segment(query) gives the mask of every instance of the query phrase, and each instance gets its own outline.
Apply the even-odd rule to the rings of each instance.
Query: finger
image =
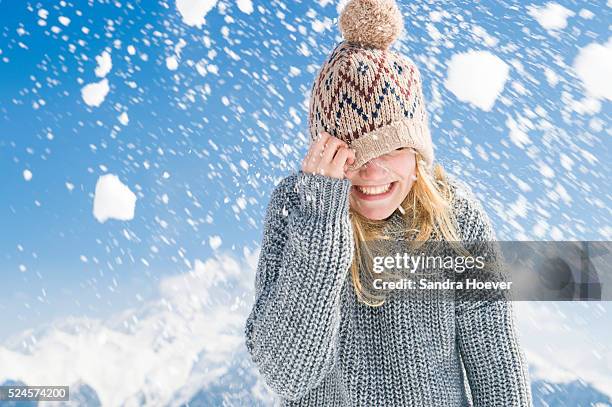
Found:
[[[328,140],[327,144],[323,153],[322,161],[326,163],[330,163],[334,160],[334,156],[335,156],[339,148],[343,148],[347,147],[345,142],[337,138],[333,137]]]
[[[304,160],[304,164],[310,165],[319,161],[320,157],[323,147],[319,147],[320,145],[320,140],[319,138],[317,139],[312,139]]]
[[[337,168],[344,168],[345,165],[350,154],[350,152],[348,148],[341,146],[338,150],[332,162],[333,166]]]
[[[352,164],[356,161],[356,154],[354,149],[350,148],[349,151],[349,163]]]
[[[331,136],[330,134],[326,132],[322,132],[318,137],[315,141],[314,139],[312,146],[311,144],[311,150],[314,152],[312,153],[317,155],[321,153],[322,152],[325,145]]]
[[[304,165],[304,171],[309,172],[315,172],[316,169],[321,166],[321,158],[320,154],[318,155],[314,155],[307,157],[309,158],[305,160],[303,167]]]
[[[320,164],[322,159],[322,155],[324,147],[317,148],[317,144],[314,144],[307,154],[306,164],[310,169],[314,169],[318,167]]]
[[[309,164],[311,159],[309,155],[305,155],[307,156],[303,159],[301,166],[302,170],[306,172],[309,168]]]
[[[321,137],[314,142],[313,143],[308,153],[309,157],[309,162],[312,164],[316,164],[320,162],[324,152],[326,140],[328,140],[331,136],[323,134],[322,133]]]
[[[308,150],[302,161],[302,167],[303,167],[310,161],[311,157],[311,151],[312,143],[311,146],[309,146]]]
[[[320,140],[322,137],[327,136],[331,136],[331,134],[324,130],[316,134],[315,138],[315,142]]]
[[[320,161],[320,156],[324,149],[325,141],[331,136],[327,133],[323,132],[318,135],[316,139],[311,140],[311,143],[308,150],[305,160],[309,165],[311,165]]]

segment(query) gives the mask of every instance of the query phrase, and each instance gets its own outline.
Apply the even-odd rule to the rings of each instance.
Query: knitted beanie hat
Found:
[[[314,140],[322,130],[346,142],[356,152],[356,161],[348,168],[354,170],[372,159],[401,147],[412,147],[421,153],[429,169],[432,168],[434,157],[419,69],[409,58],[389,50],[390,45],[399,37],[403,28],[403,16],[394,0],[351,0],[340,13],[339,24],[344,40],[336,46],[319,71],[311,90],[308,121],[310,137]]]

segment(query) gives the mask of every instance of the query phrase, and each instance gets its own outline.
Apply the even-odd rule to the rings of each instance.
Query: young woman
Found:
[[[484,209],[464,183],[446,174],[439,164],[435,165],[419,71],[411,60],[388,49],[402,29],[402,16],[394,0],[354,0],[348,3],[339,19],[344,39],[327,59],[312,87],[309,121],[312,143],[299,171],[284,178],[274,190],[266,213],[262,246],[256,274],[256,299],[245,326],[247,349],[266,383],[279,395],[282,406],[532,406],[527,364],[519,344],[510,301],[445,301],[441,300],[415,301],[404,295],[383,296],[367,284],[368,268],[363,266],[369,240],[399,236],[418,243],[437,240],[451,242],[492,241],[496,239]]]

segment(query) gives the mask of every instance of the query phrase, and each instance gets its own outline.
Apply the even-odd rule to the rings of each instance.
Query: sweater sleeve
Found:
[[[521,347],[511,301],[505,295],[493,294],[485,294],[481,292],[474,294],[461,294],[456,297],[456,326],[459,349],[466,372],[474,407],[495,406],[524,407],[533,405],[527,361]],[[479,281],[506,281],[501,250],[493,232],[489,218],[478,200],[468,191],[468,198],[459,200],[461,219],[461,234],[465,245],[472,255],[485,255],[488,260],[484,269],[477,272],[485,274],[478,277]]]
[[[296,401],[321,383],[334,366],[337,355],[341,290],[353,257],[353,234],[348,214],[350,181],[299,171],[294,185],[285,181],[273,191],[264,222],[264,234],[255,277],[255,302],[246,322],[245,331],[247,349],[265,381],[279,396]]]

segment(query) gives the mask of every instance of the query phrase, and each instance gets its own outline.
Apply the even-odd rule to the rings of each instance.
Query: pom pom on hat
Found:
[[[344,38],[350,42],[356,43],[362,46],[383,49],[387,49],[401,34],[403,27],[403,17],[395,0],[351,0],[345,7],[341,13],[339,20],[340,29]]]

